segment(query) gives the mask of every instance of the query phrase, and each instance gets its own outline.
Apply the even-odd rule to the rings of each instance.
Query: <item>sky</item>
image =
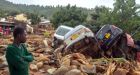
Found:
[[[65,6],[69,4],[71,5],[75,5],[79,7],[88,8],[94,8],[95,6],[99,6],[103,5],[107,7],[113,8],[113,6],[114,0],[8,0],[8,1],[18,4],[25,4],[32,5],[30,4],[36,5],[40,5],[47,6],[45,5],[50,6],[55,6],[60,5]],[[139,4],[140,4],[140,0],[136,0],[136,3]]]

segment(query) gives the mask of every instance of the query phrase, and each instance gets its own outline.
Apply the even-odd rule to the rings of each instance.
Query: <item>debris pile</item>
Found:
[[[0,38],[0,74],[3,75],[8,75],[8,65],[6,61],[5,54],[7,45],[11,43],[12,41],[12,40],[11,36],[5,36],[7,37],[3,36],[4,37]]]
[[[54,31],[53,30],[52,34],[49,34],[51,36],[46,38],[44,35],[29,34],[27,37],[27,46],[28,50],[32,53],[34,57],[34,61],[30,63],[30,67],[29,65],[30,71],[30,75],[140,75],[140,63],[139,63],[136,61],[129,61],[123,58],[107,58],[103,57],[98,59],[93,59],[92,57],[85,54],[82,54],[82,52],[74,52],[73,48],[69,47],[71,48],[71,53],[64,55],[63,54],[62,52],[65,47],[64,45],[60,45],[58,49],[57,47],[55,50],[51,47],[52,43],[52,35]],[[9,37],[5,37],[0,43],[0,75],[8,75],[8,66],[5,57],[5,50],[7,45],[12,43],[13,40],[10,35]],[[85,39],[84,43],[89,43],[93,41],[87,41],[89,40]],[[91,48],[94,49],[91,51],[95,50],[95,47]],[[77,51],[80,51],[78,48],[77,49]],[[48,35],[48,33],[46,33],[47,37]],[[90,48],[86,48],[85,50],[88,49]],[[74,41],[74,43],[78,44]],[[74,46],[73,45],[69,45],[72,46]],[[76,46],[74,47],[77,47],[77,45]],[[90,40],[92,40],[91,38]],[[80,47],[79,45],[78,47]],[[94,52],[93,54],[95,54]],[[83,48],[83,45],[82,46]]]
[[[133,63],[128,61],[123,58],[114,58],[110,59],[104,58],[97,59],[93,59],[89,57],[84,56],[83,54],[78,53],[75,53],[67,55],[64,57],[63,56],[60,62],[60,68],[59,68],[52,74],[57,75],[70,75],[71,72],[71,75],[95,75],[93,74],[98,75],[140,75],[140,72],[139,63],[133,62]]]

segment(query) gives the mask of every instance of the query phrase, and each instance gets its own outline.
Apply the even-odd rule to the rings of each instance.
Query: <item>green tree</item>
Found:
[[[0,10],[0,17],[6,17],[7,15],[7,11],[5,11],[1,9]]]
[[[136,22],[131,23],[133,22],[131,21],[135,19],[136,21],[137,19],[135,18],[139,16],[136,14],[138,9],[140,8],[136,5],[135,0],[115,0],[114,6],[114,10],[113,13],[117,14],[118,18],[115,19],[119,19],[118,23],[121,28],[122,26],[122,28],[127,30],[130,31],[129,28],[130,26],[132,29],[134,24],[135,26]]]
[[[35,25],[36,24],[37,24],[41,21],[40,18],[37,14],[32,13],[28,13],[27,15],[29,20],[30,18],[31,20],[31,24]]]
[[[116,17],[118,18],[115,17],[113,18],[117,20],[117,23],[119,27],[120,27],[125,31],[132,34],[133,33],[135,32],[136,28],[140,26],[139,23],[140,25],[140,20],[139,22],[140,16],[137,14],[139,13],[138,10],[140,9],[139,5],[136,4],[135,0],[115,0],[113,13],[118,16]],[[135,37],[136,38],[139,36],[136,34]]]
[[[91,14],[91,16],[90,23],[89,23],[91,28],[93,31],[97,31],[99,28],[105,24],[112,24],[111,18],[112,16],[111,12],[112,14],[112,10],[111,9],[104,6],[96,6]]]
[[[63,8],[62,8],[55,13],[54,14],[51,20],[51,21],[55,26],[56,27],[57,27],[62,24],[74,27],[76,25],[81,24],[85,22],[87,17],[87,13],[86,15],[83,11],[82,13],[82,10],[79,9],[75,6],[71,6],[69,5],[67,6]]]
[[[140,8],[140,6],[135,3],[135,0],[113,0],[115,1],[114,4],[114,9],[111,9],[104,6],[95,7],[94,10],[95,11],[91,14],[92,24],[93,25],[97,27],[99,27],[105,24],[112,24],[116,25],[121,28],[125,31],[129,33],[130,34],[131,34],[135,32],[136,28],[140,27],[140,20],[139,22],[140,16],[140,11],[138,11]],[[133,37],[137,38],[138,36],[137,34]]]

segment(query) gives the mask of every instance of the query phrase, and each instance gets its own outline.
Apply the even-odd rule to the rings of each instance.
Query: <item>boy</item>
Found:
[[[29,75],[28,69],[29,67],[29,62],[32,62],[33,61],[33,57],[31,53],[28,52],[24,44],[26,41],[26,32],[24,28],[20,26],[19,26],[15,27],[15,28],[13,32],[13,35],[14,39],[13,44],[9,45],[8,46],[6,50],[6,61],[7,59],[9,69],[10,75]]]

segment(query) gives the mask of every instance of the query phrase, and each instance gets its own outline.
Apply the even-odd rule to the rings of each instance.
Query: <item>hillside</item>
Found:
[[[61,8],[63,7],[61,6],[54,7],[50,6],[47,6],[43,7],[45,6],[33,5],[19,4],[15,4],[11,2],[4,0],[0,0],[0,10],[2,10],[10,12],[23,12],[27,13],[25,12],[30,13],[35,13],[40,15],[44,15],[45,17],[50,18],[54,12],[55,12]],[[83,9],[82,10],[87,12],[87,9],[83,8],[79,8],[79,9]]]
[[[23,12],[36,13],[40,15],[45,15],[46,17],[50,17],[51,14],[52,16],[52,12],[56,11],[57,8],[51,7],[49,6],[43,7],[35,5],[31,5],[19,4],[14,4],[11,2],[3,0],[0,0],[0,9],[7,11],[14,12]]]

